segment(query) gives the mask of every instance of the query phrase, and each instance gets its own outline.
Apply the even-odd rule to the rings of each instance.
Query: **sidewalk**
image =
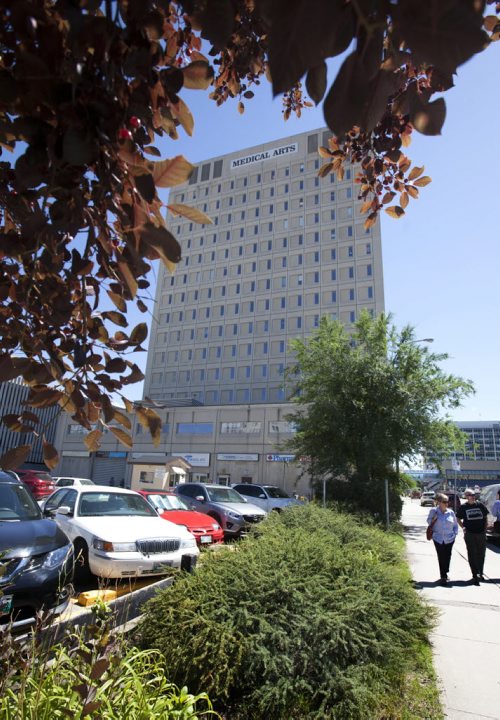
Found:
[[[408,560],[417,590],[430,603],[439,609],[438,623],[431,637],[433,646],[434,664],[439,680],[443,709],[448,720],[500,720],[500,547],[488,543],[484,570],[485,582],[478,587],[472,584],[463,535],[461,529],[454,545],[449,573],[450,587],[442,587],[439,583],[439,573],[438,562],[433,542],[427,541],[425,535],[426,520],[430,507],[421,507],[418,500],[405,499],[402,516]]]

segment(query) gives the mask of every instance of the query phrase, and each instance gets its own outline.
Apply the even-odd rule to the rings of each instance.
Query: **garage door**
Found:
[[[101,458],[95,457],[91,480],[96,484],[120,486],[126,475],[126,458]]]

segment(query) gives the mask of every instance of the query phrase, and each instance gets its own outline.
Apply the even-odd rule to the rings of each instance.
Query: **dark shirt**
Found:
[[[471,504],[468,502],[464,503],[457,511],[456,516],[462,521],[467,532],[476,533],[483,533],[486,529],[486,522],[488,511],[484,504],[478,501]]]

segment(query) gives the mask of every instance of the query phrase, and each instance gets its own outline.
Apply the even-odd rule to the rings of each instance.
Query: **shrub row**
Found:
[[[397,539],[350,517],[310,505],[270,516],[259,528],[259,534],[240,544],[235,552],[228,549],[207,556],[196,574],[184,577],[150,601],[138,633],[143,647],[160,649],[166,659],[168,676],[175,682],[188,686],[195,692],[206,691],[226,718],[252,720],[354,719],[372,717],[386,694],[402,680],[409,666],[412,648],[426,639],[430,626],[430,615],[413,590]]]

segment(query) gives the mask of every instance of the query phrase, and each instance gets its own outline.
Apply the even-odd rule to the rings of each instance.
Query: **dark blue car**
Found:
[[[0,471],[0,622],[13,621],[15,629],[31,624],[39,610],[51,610],[55,613],[62,612],[69,602],[74,561],[72,544],[53,520],[43,518],[39,506],[24,485],[11,473]]]

